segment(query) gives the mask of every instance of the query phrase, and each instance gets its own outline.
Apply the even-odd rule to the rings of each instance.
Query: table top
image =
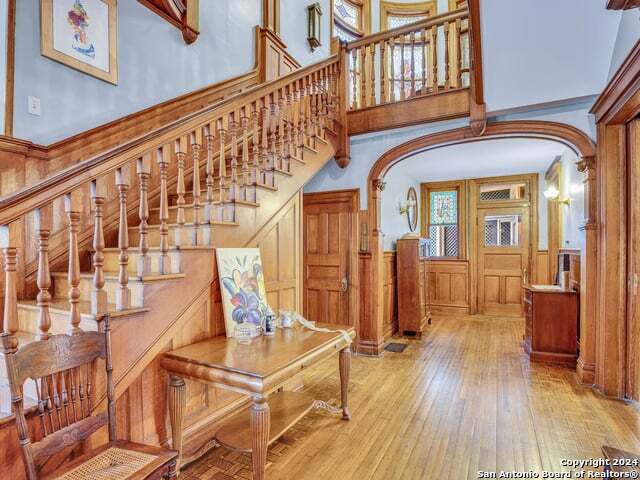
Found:
[[[298,325],[294,328],[286,329],[278,328],[274,336],[259,336],[244,342],[239,342],[236,338],[216,337],[199,342],[165,353],[165,358],[185,362],[203,367],[226,371],[259,378],[265,378],[310,355],[316,351],[343,341],[343,335],[336,330],[345,330],[352,338],[356,337],[354,326],[324,324],[319,323],[315,326],[335,330],[331,332],[317,332]]]
[[[526,285],[525,288],[533,292],[540,293],[570,293],[577,294],[577,291],[571,289],[567,289],[559,285],[536,285],[532,284],[530,285]]]

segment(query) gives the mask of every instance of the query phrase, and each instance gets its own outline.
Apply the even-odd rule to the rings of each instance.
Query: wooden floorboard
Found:
[[[477,316],[437,318],[421,340],[396,339],[411,345],[402,353],[385,353],[382,358],[355,357],[352,364],[350,403],[353,420],[347,423],[323,411],[313,411],[269,449],[268,479],[348,480],[437,479],[461,480],[478,478],[477,471],[570,471],[569,467],[562,467],[561,460],[599,458],[602,444],[640,453],[640,416],[634,406],[606,398],[577,383],[575,373],[567,369],[541,364],[531,364],[522,352],[521,341],[524,325],[522,320]],[[215,450],[187,469],[181,478],[185,480],[225,480],[250,478],[250,457],[220,448]],[[338,405],[340,385],[336,359],[330,359],[305,374],[305,389],[315,398]]]

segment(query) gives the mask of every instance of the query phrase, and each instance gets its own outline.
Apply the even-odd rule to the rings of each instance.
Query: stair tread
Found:
[[[200,250],[207,251],[216,249],[212,246],[202,245],[190,246],[170,246],[168,250],[169,253],[174,253],[179,252],[182,250]],[[120,249],[117,247],[107,247],[102,251],[110,253],[119,253]],[[160,246],[148,246],[148,252],[153,253],[160,253]],[[130,247],[127,251],[131,254],[139,254],[140,248],[138,247]]]
[[[248,201],[242,200],[237,200],[234,202],[238,205],[242,206],[259,207],[259,203],[255,202]],[[182,206],[186,209],[193,208],[194,204],[190,203]],[[178,205],[171,205],[167,208],[170,210],[174,210],[178,208]],[[158,206],[149,210],[152,212],[156,212],[160,210]],[[201,210],[204,210],[206,203],[202,202],[200,205]],[[213,204],[216,205],[220,205],[220,201],[214,201]],[[225,202],[228,203],[234,203],[232,202]]]
[[[154,282],[158,281],[180,279],[185,277],[185,274],[181,273],[162,274],[160,273],[150,273],[141,277],[136,275],[128,274],[129,281],[144,283]],[[117,280],[119,277],[119,273],[114,271],[105,271],[104,276],[106,280]],[[81,278],[93,278],[93,272],[81,272],[80,274]],[[69,274],[66,272],[51,272],[51,276],[58,277],[63,276],[65,277]]]
[[[150,308],[142,307],[134,307],[126,310],[118,311],[115,304],[109,303],[107,306],[107,310],[111,318],[148,312]],[[59,313],[64,313],[69,312],[70,307],[67,299],[61,298],[54,298],[50,301],[49,310]],[[80,301],[78,304],[78,308],[81,315],[96,317],[91,312],[91,301]],[[18,300],[18,306],[24,308],[35,309],[39,308],[35,299]]]
[[[239,222],[227,221],[223,221],[217,220],[211,223],[212,225],[225,226],[239,226]],[[150,224],[147,229],[160,229],[160,224]],[[175,223],[168,223],[168,228],[175,228],[179,225]],[[187,227],[192,227],[195,225],[192,223],[186,223],[182,226]],[[139,226],[128,227],[129,230],[135,230],[139,229]],[[201,223],[200,226],[209,225],[208,223]]]

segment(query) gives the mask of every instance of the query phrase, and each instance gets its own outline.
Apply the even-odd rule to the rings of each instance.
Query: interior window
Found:
[[[430,256],[443,257],[458,257],[458,192],[455,190],[447,191],[431,191],[429,194],[429,224],[428,233],[431,240],[430,247]]]
[[[335,35],[344,41],[352,41],[364,36],[363,6],[361,2],[346,0],[333,0],[334,37]]]
[[[480,186],[480,201],[498,201],[519,200],[527,198],[526,184],[522,182],[517,183],[487,184]]]
[[[485,216],[484,232],[485,247],[499,247],[518,246],[520,241],[521,219],[521,215],[503,215],[489,216]]]

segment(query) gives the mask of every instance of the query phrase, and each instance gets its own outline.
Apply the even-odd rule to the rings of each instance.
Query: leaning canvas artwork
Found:
[[[41,46],[43,55],[76,69],[111,83],[117,84],[117,59],[116,55],[117,41],[117,5],[115,0],[41,0]]]
[[[216,250],[218,270],[225,322],[226,337],[233,337],[237,325],[248,323],[260,326],[268,307],[267,299],[260,252],[259,248],[220,248]]]

